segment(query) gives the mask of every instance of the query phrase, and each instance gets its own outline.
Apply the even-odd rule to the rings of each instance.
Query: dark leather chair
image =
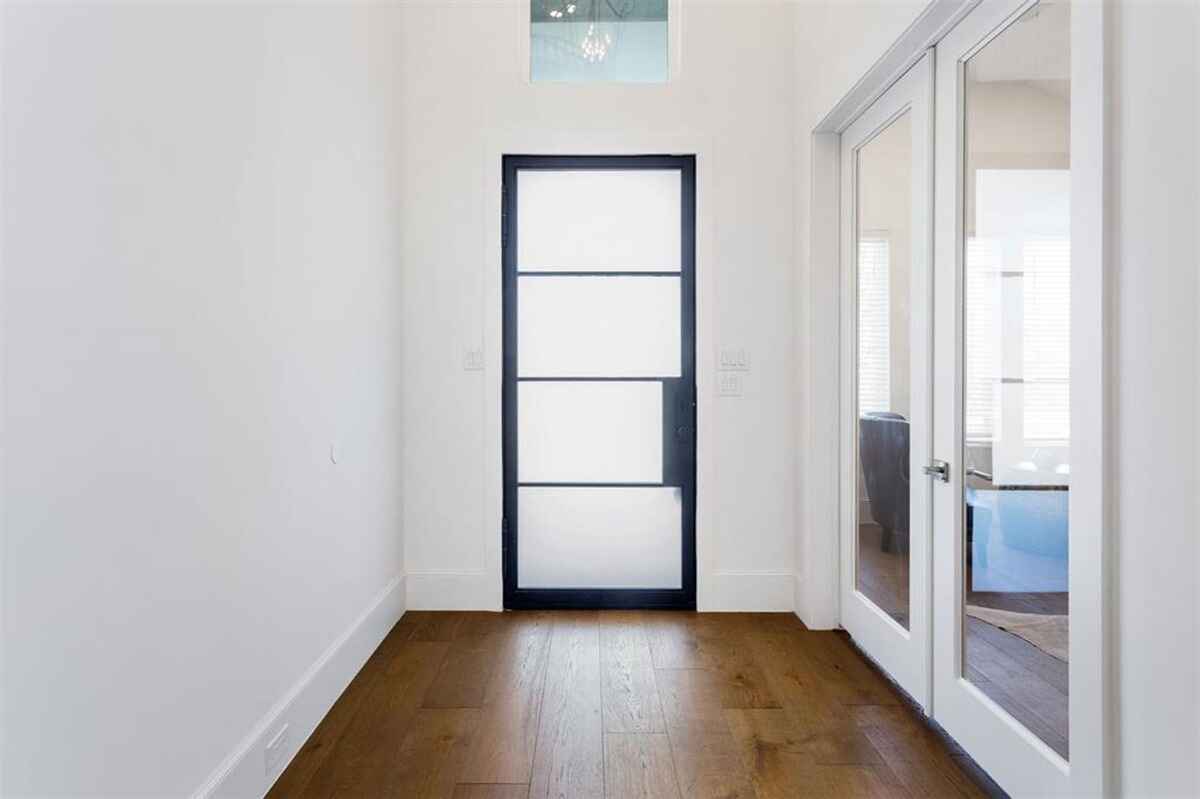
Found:
[[[861,415],[859,422],[859,451],[867,494],[873,518],[882,528],[881,547],[884,552],[907,552],[909,547],[909,467],[910,433],[908,420],[900,414],[888,412],[871,412]]]

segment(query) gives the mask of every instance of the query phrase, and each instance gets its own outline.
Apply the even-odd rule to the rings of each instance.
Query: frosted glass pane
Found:
[[[662,383],[656,382],[523,382],[518,385],[518,480],[522,482],[663,482],[662,428],[663,410]]]
[[[531,0],[531,78],[535,81],[569,81],[666,82],[669,77],[668,44],[668,0],[621,0],[617,3],[598,0]]]
[[[518,278],[518,375],[525,377],[597,376],[602,377],[679,377],[681,360],[680,278],[671,277],[573,277],[534,276]]]
[[[518,197],[517,266],[519,271],[679,271],[681,262],[681,176],[678,170],[640,170],[521,170],[518,175]]]
[[[518,583],[521,588],[681,588],[682,497],[680,488],[555,488],[530,487],[518,489]]]

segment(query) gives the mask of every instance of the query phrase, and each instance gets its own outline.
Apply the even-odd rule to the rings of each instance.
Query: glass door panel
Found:
[[[521,587],[552,589],[573,586],[585,586],[608,589],[681,588],[680,531],[682,527],[682,497],[679,487],[636,488],[599,486],[577,487],[520,487],[518,526],[521,532],[519,570]]]
[[[661,382],[601,381],[522,381],[518,387],[518,475],[521,483],[661,483],[663,474],[663,387]]]
[[[911,391],[910,304],[912,243],[912,114],[907,110],[857,151],[858,429],[859,462],[856,589],[907,630],[909,626],[910,441]]]
[[[843,360],[856,366],[845,374],[842,395],[847,399],[842,425],[841,497],[845,497],[842,512],[841,619],[854,641],[924,708],[930,699],[929,624],[929,480],[921,473],[930,449],[931,277],[930,263],[932,110],[931,106],[932,58],[924,57],[842,133],[843,217]]]
[[[516,213],[521,225],[516,255],[518,268],[523,272],[566,271],[681,271],[683,249],[680,234],[682,218],[682,185],[678,169],[637,168],[633,169],[565,169],[522,169]]]
[[[694,160],[690,157],[505,157],[505,370],[504,374],[505,476],[504,582],[506,607],[695,607]]]
[[[519,362],[522,377],[574,377],[603,375],[627,377],[679,377],[681,365],[681,279],[677,276],[568,276],[536,274],[518,277],[518,322]]]
[[[965,678],[1064,758],[1068,757],[1068,495],[1070,484],[1070,5],[1046,2],[1032,7],[965,62],[963,76],[964,129],[963,304],[963,414],[965,479],[962,492],[964,601],[963,671]]]

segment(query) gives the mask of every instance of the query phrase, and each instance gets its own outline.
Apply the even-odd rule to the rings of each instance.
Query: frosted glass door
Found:
[[[505,595],[507,607],[694,606],[694,160],[689,157],[514,157],[505,158],[504,214],[505,326]]]

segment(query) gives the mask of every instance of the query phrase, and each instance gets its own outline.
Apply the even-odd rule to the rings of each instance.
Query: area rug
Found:
[[[1068,661],[1069,643],[1069,630],[1068,615],[1049,615],[1025,613],[995,609],[974,605],[968,605],[966,611],[969,616],[1006,631],[1023,639],[1044,652],[1064,662]]]

